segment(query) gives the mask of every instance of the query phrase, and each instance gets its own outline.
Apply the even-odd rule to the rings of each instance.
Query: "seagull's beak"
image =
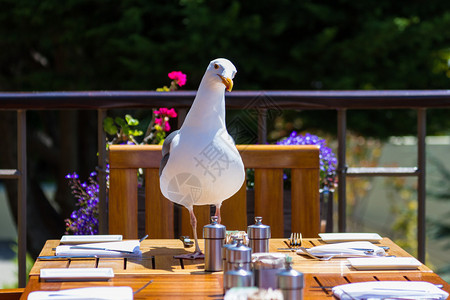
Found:
[[[232,90],[233,86],[233,80],[227,77],[223,76],[219,74],[218,75],[221,79],[223,84],[226,86],[226,90],[230,92]]]

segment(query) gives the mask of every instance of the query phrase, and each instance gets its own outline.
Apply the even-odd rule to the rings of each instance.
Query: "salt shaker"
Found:
[[[303,299],[303,295],[304,279],[303,273],[297,271],[292,268],[292,257],[288,256],[287,255],[285,265],[285,269],[281,271],[277,274],[277,287],[282,291],[283,295],[283,299],[288,300],[295,300],[299,299],[299,300]]]
[[[270,226],[262,224],[262,217],[255,217],[255,225],[249,225],[247,232],[249,240],[249,245],[253,253],[269,252],[269,240],[271,236]]]
[[[237,244],[233,247],[228,248],[226,260],[228,265],[228,270],[236,270],[239,265],[241,264],[243,269],[249,271],[250,271],[251,267],[251,248],[248,247],[242,243],[243,239],[241,238],[237,238]]]
[[[228,271],[227,252],[228,252],[230,248],[234,247],[237,245],[237,241],[235,236],[231,236],[231,242],[227,244],[225,244],[222,248],[223,269],[224,274]]]
[[[254,283],[253,272],[249,270],[244,269],[242,264],[239,264],[235,270],[230,270],[225,273],[223,279],[224,280],[223,285],[224,289],[224,293],[230,289],[234,287],[250,287],[254,286]]]
[[[218,224],[218,217],[214,215],[211,219],[211,224],[205,225],[203,229],[203,237],[205,240],[205,271],[220,271],[223,269],[222,252],[222,248],[224,244],[226,229],[224,225]]]

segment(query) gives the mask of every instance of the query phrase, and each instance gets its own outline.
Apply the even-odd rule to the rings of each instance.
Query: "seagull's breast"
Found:
[[[214,204],[218,204],[235,194],[241,187],[245,178],[245,173],[242,160],[231,137],[224,127],[215,131],[210,130],[201,134],[196,130],[191,131],[184,129],[180,132],[179,139],[171,145],[170,156],[168,161],[160,177],[161,189],[165,197],[172,201],[187,207],[194,205]]]

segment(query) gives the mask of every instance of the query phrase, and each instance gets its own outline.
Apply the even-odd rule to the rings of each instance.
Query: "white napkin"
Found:
[[[125,240],[127,241],[113,242],[95,243],[76,245],[61,245],[56,247],[56,255],[96,255],[101,257],[106,256],[116,256],[120,257],[127,256],[138,256],[142,254],[140,250],[140,244],[139,240]],[[116,251],[110,251],[112,250],[128,251],[131,253],[127,253]],[[79,249],[73,248],[80,246],[87,249]],[[94,248],[99,248],[110,249],[108,250],[100,250]]]
[[[28,300],[41,300],[45,299],[60,300],[89,299],[93,300],[97,299],[112,300],[133,300],[133,292],[131,287],[90,287],[88,288],[81,288],[64,290],[56,291],[39,291],[33,292],[28,295]]]
[[[364,241],[358,241],[356,242],[347,242],[331,244],[322,245],[313,247],[308,249],[308,253],[318,256],[330,256],[332,255],[344,257],[349,256],[385,256],[386,254],[384,249],[379,247],[375,245],[370,242]],[[303,251],[300,250],[296,252],[300,255]],[[366,250],[373,250],[373,252],[367,253]]]
[[[418,281],[372,281],[370,282],[353,283],[337,286],[332,289],[334,295],[340,299],[344,300],[347,299],[383,299],[387,297],[413,299],[447,299],[449,294],[435,286],[435,285],[428,282]]]

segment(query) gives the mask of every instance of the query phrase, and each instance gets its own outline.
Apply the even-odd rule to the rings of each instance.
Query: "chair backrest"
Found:
[[[283,214],[283,200],[284,186],[283,173],[284,169],[290,169],[291,183],[291,232],[301,232],[304,237],[316,237],[319,232],[320,224],[319,177],[319,146],[299,145],[286,146],[282,145],[237,145],[246,169],[254,169],[254,215],[263,217],[263,223],[271,226],[272,237],[284,237],[284,228],[285,218]],[[110,176],[109,181],[109,233],[114,234],[123,234],[125,238],[137,238],[138,232],[138,168],[142,169],[145,182],[145,231],[152,238],[174,238],[176,223],[181,225],[178,232],[182,235],[192,235],[187,209],[182,208],[180,220],[174,220],[174,204],[161,194],[159,186],[159,166],[161,158],[161,146],[151,145],[111,145],[109,151]],[[221,210],[222,222],[228,230],[246,230],[249,223],[253,225],[253,220],[247,220],[247,198],[246,183],[237,194],[223,202]],[[202,229],[204,225],[210,223],[210,206],[195,206],[194,211],[198,221],[198,236],[202,237]]]
[[[5,300],[19,300],[24,292],[24,288],[15,288],[13,289],[0,289],[0,299]]]

